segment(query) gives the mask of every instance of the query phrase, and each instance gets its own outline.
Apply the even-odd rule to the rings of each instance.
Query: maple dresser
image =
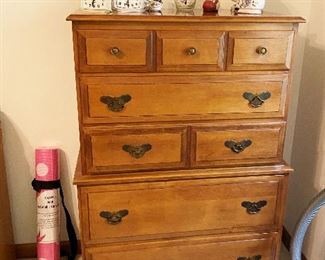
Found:
[[[125,15],[81,12],[70,15],[67,19],[72,20],[81,145],[79,166],[76,172],[75,183],[78,188],[82,249],[84,259],[135,260],[271,260],[279,258],[279,254],[287,188],[288,174],[293,170],[283,162],[283,148],[287,115],[288,95],[291,79],[293,45],[299,23],[305,22],[301,17],[268,15],[256,16],[235,16],[223,10],[217,15],[202,15],[201,10],[190,14],[177,14],[173,11],[164,11],[162,15],[146,14],[135,14]]]

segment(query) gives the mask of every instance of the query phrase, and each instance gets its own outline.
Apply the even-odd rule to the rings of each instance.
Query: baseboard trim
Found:
[[[284,227],[283,226],[282,238],[282,242],[287,250],[289,251],[287,252],[290,252],[290,248],[291,242],[292,239],[290,234],[286,228]],[[303,253],[302,252],[301,259],[303,260],[307,260],[307,259]]]
[[[36,243],[27,243],[25,244],[16,244],[15,246],[16,258],[23,258],[21,259],[28,258],[37,258]],[[61,241],[60,252],[61,256],[68,256],[68,252],[70,251],[70,246],[69,241]],[[79,250],[78,254],[80,254],[80,241],[78,241],[78,250]]]
[[[35,258],[37,257],[36,252],[36,243],[28,243],[24,244],[17,244],[15,245],[16,257],[24,259],[25,258]],[[290,234],[285,227],[283,227],[282,240],[282,242],[287,250],[290,252],[291,236]],[[62,241],[61,244],[61,256],[67,256],[69,251],[69,241]],[[79,252],[78,252],[80,255],[80,241],[78,241],[78,246]],[[302,255],[302,260],[307,260],[303,253]]]

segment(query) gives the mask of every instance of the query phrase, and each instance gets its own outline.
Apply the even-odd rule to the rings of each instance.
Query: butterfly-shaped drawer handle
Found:
[[[122,220],[122,218],[128,215],[129,211],[125,209],[115,212],[103,211],[100,212],[100,217],[105,218],[109,224],[115,225],[120,223]]]
[[[267,201],[266,200],[262,200],[257,202],[243,201],[241,205],[241,206],[247,209],[247,213],[252,214],[256,214],[261,211],[261,208],[265,207],[267,205]]]
[[[271,93],[267,91],[259,94],[255,94],[248,92],[243,93],[243,97],[247,100],[249,101],[249,105],[253,108],[257,108],[263,105],[264,102],[271,97]]]
[[[238,257],[237,260],[261,260],[262,258],[262,256],[260,255],[254,255],[256,256],[244,257]]]
[[[108,109],[114,112],[121,112],[124,108],[126,103],[127,103],[131,100],[131,96],[127,94],[126,95],[122,95],[119,97],[104,96],[100,97],[100,101],[105,104],[107,105]]]
[[[244,139],[246,140],[239,141],[239,142],[231,140],[229,140],[225,141],[224,145],[232,150],[233,152],[238,153],[242,152],[243,151],[252,144],[252,141],[248,139]]]
[[[126,144],[122,146],[122,149],[127,152],[134,158],[138,159],[144,156],[144,154],[152,149],[152,145],[150,144],[143,144],[139,146],[135,146]]]

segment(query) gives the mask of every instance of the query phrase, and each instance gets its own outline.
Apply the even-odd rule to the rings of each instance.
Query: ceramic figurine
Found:
[[[193,10],[195,6],[196,2],[196,0],[174,0],[176,7],[177,10]]]
[[[91,10],[104,10],[108,9],[108,0],[81,0],[81,7],[82,9]]]
[[[153,12],[160,12],[162,8],[163,4],[162,0],[151,0],[149,3],[149,10]]]

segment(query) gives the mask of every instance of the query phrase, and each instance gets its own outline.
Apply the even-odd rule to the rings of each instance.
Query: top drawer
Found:
[[[227,70],[287,70],[290,68],[291,54],[294,32],[292,31],[275,31],[271,32],[261,31],[240,31],[235,32],[230,32],[229,35],[228,54],[227,61]]]
[[[219,71],[224,69],[224,40],[225,32],[219,31],[159,31],[157,34],[157,67],[158,71]]]
[[[152,32],[148,31],[125,31],[103,30],[78,30],[79,58],[79,67],[81,72],[143,72],[152,70]]]

